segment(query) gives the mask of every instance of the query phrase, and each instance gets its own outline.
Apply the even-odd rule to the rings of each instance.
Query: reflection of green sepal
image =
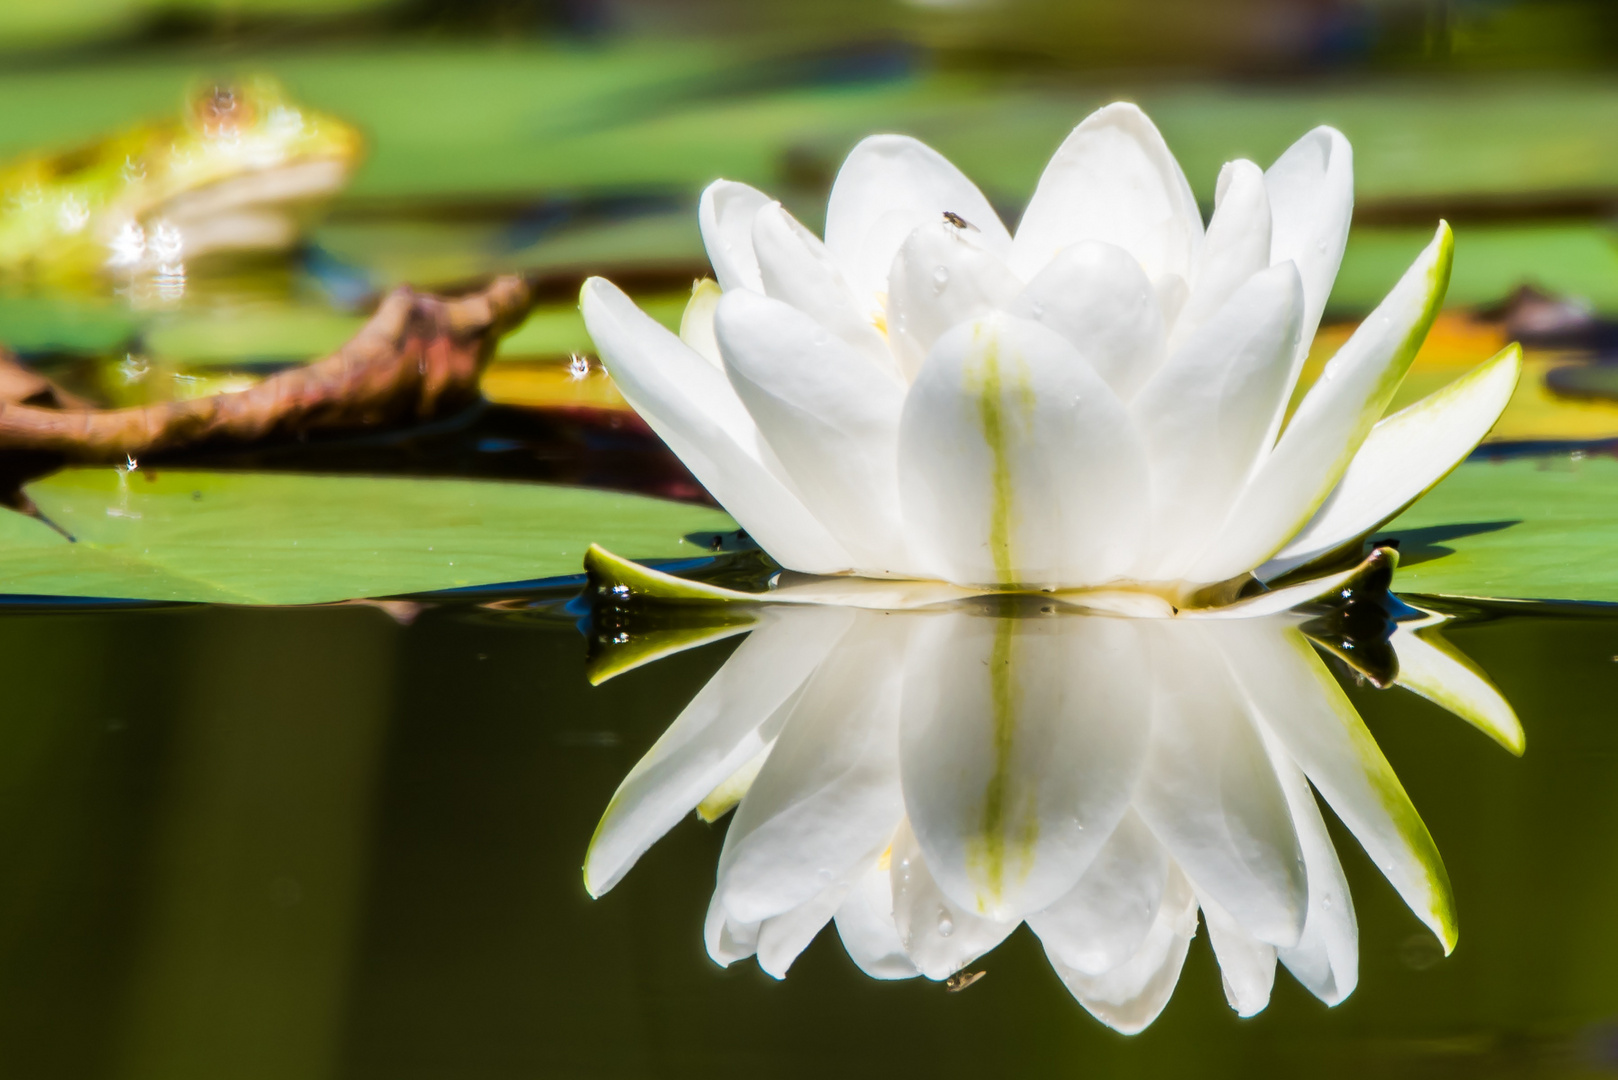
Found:
[[[1446,640],[1436,624],[1414,627],[1395,638],[1395,647],[1400,650],[1401,669],[1397,684],[1466,721],[1514,755],[1521,757],[1525,750],[1525,734],[1519,719],[1509,703],[1478,666]]]
[[[1378,546],[1337,588],[1311,604],[1301,606],[1305,611],[1326,606],[1326,610],[1299,628],[1309,639],[1381,690],[1397,682],[1400,661],[1390,641],[1398,611],[1412,611],[1389,592],[1398,560],[1397,549]]]
[[[1337,636],[1315,632],[1306,627],[1304,631],[1310,640],[1347,666],[1378,690],[1386,689],[1397,683],[1398,670],[1396,652],[1383,641],[1368,648],[1363,643]]]
[[[585,669],[591,686],[598,686],[617,676],[654,661],[751,630],[757,621],[753,613],[737,611],[701,621],[700,625],[680,626],[605,635],[595,641]]]
[[[592,543],[584,559],[590,596],[607,611],[617,610],[627,618],[623,625],[598,626],[592,638],[586,673],[591,685],[600,685],[614,677],[661,658],[745,632],[756,624],[757,616],[752,606],[760,597],[705,583],[688,580],[624,559]]]
[[[592,543],[585,556],[584,565],[592,593],[601,599],[618,603],[627,603],[639,600],[675,604],[707,604],[756,603],[762,600],[759,596],[681,578],[653,569],[611,553]]]

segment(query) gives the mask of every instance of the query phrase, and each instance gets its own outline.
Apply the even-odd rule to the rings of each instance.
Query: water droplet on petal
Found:
[[[1325,910],[1330,910],[1332,906],[1332,899],[1329,893],[1322,897],[1322,908]]]
[[[1318,242],[1317,247],[1318,252],[1323,255],[1328,251],[1328,244],[1327,240],[1323,238]]]
[[[948,284],[949,280],[949,272],[946,267],[940,266],[934,269],[933,276],[933,280],[935,293],[941,293]]]
[[[1038,302],[1032,303],[1031,312],[1034,319],[1041,319],[1044,313],[1044,305]]]
[[[954,927],[953,921],[946,910],[940,909],[937,922],[937,927],[939,935],[943,937],[948,937],[953,933]]]

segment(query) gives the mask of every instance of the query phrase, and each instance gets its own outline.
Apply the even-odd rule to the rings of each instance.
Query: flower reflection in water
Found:
[[[1132,1034],[1151,1024],[1171,997],[1201,913],[1233,1009],[1247,1017],[1267,1006],[1278,960],[1319,999],[1335,1005],[1356,986],[1358,942],[1353,903],[1314,794],[1324,799],[1448,953],[1457,931],[1447,874],[1425,824],[1317,649],[1333,650],[1379,682],[1396,682],[1454,711],[1520,754],[1523,734],[1507,702],[1430,628],[1441,618],[1413,611],[1393,629],[1386,598],[1337,610],[1222,621],[1153,620],[1079,614],[1030,598],[1009,598],[897,613],[832,607],[760,608],[748,616],[752,632],[622,783],[603,816],[585,862],[586,887],[599,897],[692,808],[709,821],[733,808],[705,928],[708,953],[723,966],[750,956],[778,979],[829,921],[855,963],[871,977],[948,979],[1027,923],[1073,996],[1103,1023]]]

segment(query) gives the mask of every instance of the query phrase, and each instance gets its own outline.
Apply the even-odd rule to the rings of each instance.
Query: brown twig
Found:
[[[525,278],[501,277],[479,292],[455,298],[441,298],[400,287],[386,296],[368,323],[337,352],[311,364],[277,374],[244,391],[122,409],[50,407],[45,401],[73,407],[81,403],[60,395],[51,384],[23,368],[0,369],[0,455],[59,455],[69,461],[104,462],[205,443],[244,443],[321,432],[374,429],[420,422],[461,409],[477,400],[479,377],[499,338],[522,320],[534,302],[533,290]]]

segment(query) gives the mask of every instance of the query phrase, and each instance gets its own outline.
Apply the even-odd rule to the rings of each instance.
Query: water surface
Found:
[[[1448,960],[1343,828],[1327,815],[1360,918],[1360,986],[1344,1004],[1328,1010],[1281,972],[1269,1010],[1247,1021],[1229,1012],[1205,933],[1195,940],[1177,991],[1157,1024],[1133,1039],[1106,1030],[1073,1002],[1025,927],[977,964],[988,975],[958,995],[925,980],[879,984],[858,972],[827,930],[778,984],[748,960],[722,970],[705,956],[701,930],[726,825],[686,819],[602,901],[587,898],[579,869],[598,816],[621,778],[737,645],[734,637],[589,686],[585,641],[572,614],[531,594],[495,609],[482,597],[387,611],[367,604],[298,609],[13,607],[0,614],[9,714],[0,766],[0,1054],[21,1076],[376,1077],[699,1076],[761,1069],[766,1075],[1240,1075],[1306,1068],[1319,1075],[1585,1076],[1618,1070],[1618,924],[1608,912],[1618,877],[1618,739],[1610,704],[1618,678],[1618,619],[1608,608],[1477,605],[1444,631],[1512,700],[1528,735],[1520,761],[1436,705],[1338,673],[1432,832],[1455,885],[1461,944]]]

